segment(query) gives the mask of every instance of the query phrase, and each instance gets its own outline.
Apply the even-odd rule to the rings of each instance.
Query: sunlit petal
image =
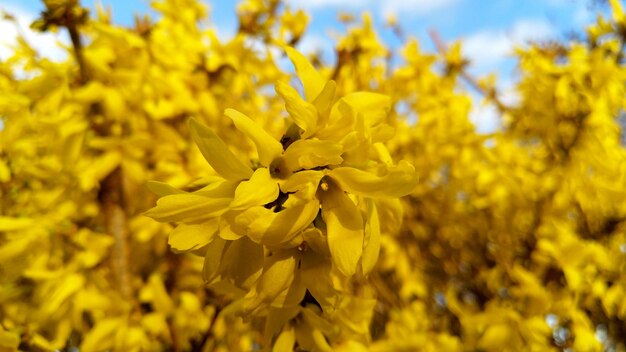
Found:
[[[318,113],[318,119],[317,123],[319,129],[327,122],[331,107],[335,97],[336,87],[336,82],[330,79],[325,85],[323,89],[319,95],[315,99],[313,103]]]
[[[273,159],[279,156],[283,150],[281,143],[270,135],[260,126],[247,116],[233,109],[226,109],[224,114],[232,120],[236,128],[245,134],[249,138],[251,139],[256,146],[261,164],[267,166],[271,163]]]
[[[342,273],[349,277],[356,273],[357,265],[363,251],[364,226],[360,211],[350,198],[340,189],[333,185],[329,190],[321,192],[322,211],[322,215],[327,227],[328,242],[333,262]]]
[[[173,222],[178,221],[186,223],[197,223],[217,216],[226,211],[231,199],[229,198],[210,198],[193,194],[175,194],[160,198],[157,202],[157,206],[144,213],[144,215],[148,216],[158,221],[165,222]]]
[[[292,170],[311,169],[319,166],[336,165],[340,164],[343,160],[341,156],[343,150],[340,144],[316,139],[305,139],[296,141],[289,146],[285,152],[283,157],[288,168]]]
[[[370,273],[378,260],[380,249],[380,238],[381,234],[380,229],[380,222],[376,206],[371,199],[367,201],[367,214],[368,218],[365,227],[364,249],[361,262],[362,266],[362,274],[365,276]]]
[[[319,204],[317,200],[312,200],[308,202],[302,202],[298,205],[277,212],[261,207],[250,208],[237,218],[238,225],[246,228],[248,236],[256,242],[262,243],[266,245],[276,245],[280,243],[288,241],[313,222],[319,210]]]
[[[308,60],[306,57],[291,47],[285,47],[285,50],[289,58],[295,67],[297,73],[304,87],[306,99],[307,101],[312,102],[322,91],[326,82],[319,73]]]
[[[243,307],[244,311],[253,313],[260,308],[263,303],[270,305],[281,293],[289,289],[294,279],[297,261],[290,250],[275,251],[270,257],[265,260],[262,273],[252,291],[246,296]]]
[[[316,131],[317,123],[317,111],[314,105],[302,99],[296,90],[287,83],[280,81],[276,83],[275,88],[276,92],[281,96],[285,103],[285,108],[295,123],[297,125],[303,130],[302,137],[307,138]]]
[[[267,168],[258,168],[248,181],[244,181],[240,183],[235,192],[235,196],[230,206],[231,209],[243,209],[255,206],[263,205],[274,201],[277,197],[279,192],[279,188],[276,180],[272,179]]]
[[[370,197],[401,197],[411,193],[417,184],[418,179],[413,166],[406,162],[402,161],[396,166],[389,167],[385,175],[379,176],[372,173],[354,168],[346,167],[339,167],[330,171],[329,176],[339,184],[342,189],[352,194]]]
[[[190,121],[190,129],[192,137],[206,160],[217,173],[226,179],[231,180],[237,180],[248,179],[252,174],[252,170],[241,162],[237,158],[228,148],[225,144],[212,130],[201,124],[192,118]]]
[[[218,229],[218,219],[215,218],[208,221],[198,224],[187,225],[183,224],[180,225],[175,228],[170,235],[168,241],[169,245],[174,249],[178,251],[187,251],[197,249],[204,246],[212,241]]]

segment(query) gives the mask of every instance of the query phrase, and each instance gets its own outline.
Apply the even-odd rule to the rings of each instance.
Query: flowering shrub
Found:
[[[381,44],[368,16],[352,21],[346,34],[336,42],[337,62],[332,66],[293,49],[306,34],[307,15],[275,0],[245,0],[238,7],[239,31],[227,41],[203,24],[208,10],[196,0],[154,0],[157,19],[139,18],[131,29],[112,24],[107,10],[91,14],[75,0],[44,0],[45,10],[32,28],[67,31],[71,42],[68,59],[57,63],[42,56],[22,37],[0,71],[0,351],[78,350],[319,351],[508,351],[529,350],[622,351],[626,350],[626,157],[619,117],[626,107],[624,53],[626,18],[619,1],[611,1],[612,18],[599,17],[582,40],[563,43],[537,43],[516,51],[520,73],[516,103],[504,104],[491,81],[477,81],[467,75],[460,42],[435,54],[423,53],[415,40],[409,38],[398,53]],[[458,81],[469,80],[500,113],[502,128],[490,134],[479,134],[468,117],[473,103]],[[278,63],[283,55],[293,64],[295,76]]]

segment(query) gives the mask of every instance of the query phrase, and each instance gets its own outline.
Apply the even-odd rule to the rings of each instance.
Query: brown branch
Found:
[[[127,216],[125,212],[125,204],[123,190],[123,177],[121,168],[118,167],[103,180],[99,194],[99,199],[103,207],[104,221],[107,232],[113,236],[115,240],[112,257],[112,268],[118,287],[124,298],[131,298],[131,293],[130,278],[128,272],[129,256],[130,254],[128,240],[129,242]]]
[[[115,240],[111,257],[111,265],[117,287],[125,299],[131,298],[131,289],[129,271],[129,257],[130,253],[129,244],[128,218],[125,209],[123,176],[121,168],[117,166],[101,183],[98,198],[102,206],[104,218],[104,225],[107,233],[113,236]],[[64,9],[64,13],[58,18],[54,16],[55,12],[50,9],[44,15],[48,22],[67,28],[70,36],[76,61],[79,67],[79,84],[85,84],[91,79],[88,67],[83,56],[83,47],[79,30],[79,26],[87,21],[87,11],[82,11],[77,17],[70,7]],[[92,118],[92,127],[96,133],[102,136],[110,135],[109,125],[98,126]],[[98,114],[99,104],[92,106],[87,114],[92,115]],[[72,6],[81,6],[77,0]]]
[[[460,73],[461,78],[475,90],[493,102],[501,113],[505,111],[509,110],[507,106],[502,103],[497,96],[497,92],[495,88],[488,88],[483,86],[479,83],[477,79],[472,76],[463,68],[461,68]],[[436,30],[430,29],[428,33],[435,46],[437,50],[441,55],[445,55],[447,51],[446,45]]]
[[[86,64],[84,58],[82,48],[83,48],[79,32],[75,23],[71,22],[67,27],[73,47],[74,55],[76,60],[79,67],[80,77],[80,82],[85,83],[89,80],[89,76]]]
[[[398,40],[405,44],[406,40],[406,36],[401,26],[400,26],[396,24],[396,25],[391,26],[391,30],[394,35],[398,38]]]
[[[44,32],[48,31],[52,28],[61,27],[68,30],[73,47],[74,55],[79,67],[80,73],[79,81],[82,85],[89,79],[87,67],[83,56],[81,39],[78,27],[84,24],[88,21],[88,10],[80,6],[80,0],[69,0],[65,2],[46,2],[46,9],[41,13],[41,17],[34,22],[31,27],[40,31]]]

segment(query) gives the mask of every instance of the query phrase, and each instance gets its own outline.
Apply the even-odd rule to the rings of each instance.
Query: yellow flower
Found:
[[[235,127],[256,145],[258,162],[248,163],[239,160],[213,131],[192,119],[190,123],[191,134],[204,157],[218,175],[207,179],[208,184],[195,192],[182,192],[161,183],[151,183],[151,188],[161,196],[156,206],[145,214],[161,222],[180,222],[170,236],[170,246],[179,251],[201,251],[205,256],[204,280],[232,293],[247,291],[245,297],[229,309],[261,315],[267,308],[297,306],[308,290],[319,303],[330,309],[336,304],[336,289],[332,279],[333,275],[351,276],[368,274],[378,258],[381,231],[376,199],[398,198],[412,192],[417,180],[414,168],[405,161],[394,166],[383,143],[393,135],[393,129],[384,122],[389,109],[389,99],[379,94],[359,92],[335,99],[335,81],[326,81],[300,53],[287,46],[286,52],[293,63],[304,88],[304,99],[293,87],[281,82],[276,83],[276,91],[284,101],[290,119],[281,139],[277,140],[250,118],[233,109],[227,109],[224,114],[231,119]]]

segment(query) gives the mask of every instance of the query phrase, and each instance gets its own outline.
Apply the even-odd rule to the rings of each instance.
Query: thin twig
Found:
[[[19,23],[14,15],[10,13],[3,9],[0,9],[0,14],[2,17],[2,19],[12,22],[17,33],[19,38],[30,48],[33,48],[26,36],[26,35],[22,27]]]
[[[102,206],[106,231],[113,236],[115,240],[111,257],[111,264],[117,285],[124,298],[128,299],[132,296],[129,271],[129,255],[130,257],[128,222],[126,211],[126,203],[124,197],[124,186],[122,169],[118,167],[102,181],[98,196],[99,201]],[[79,68],[79,84],[86,84],[90,79],[89,71],[83,55],[83,47],[78,26],[87,18],[77,18],[68,10],[59,24],[67,28],[73,47],[74,54]],[[94,128],[98,134],[105,136],[110,134],[110,130],[105,126],[98,126],[94,124]],[[80,6],[77,0],[75,5]]]
[[[127,216],[125,212],[125,206],[123,187],[123,179],[122,170],[118,167],[103,180],[99,194],[99,199],[103,207],[105,227],[108,233],[114,236],[114,243],[112,257],[112,266],[116,281],[124,298],[131,298],[131,293],[130,278],[128,273],[129,259],[130,254],[128,242],[128,231]]]
[[[492,101],[496,106],[500,112],[508,111],[508,107],[501,102],[497,96],[496,88],[487,88],[483,86],[472,76],[462,67],[459,73],[462,79],[474,89],[481,94]],[[435,46],[440,54],[444,56],[447,51],[446,46],[436,30],[433,29],[429,30],[429,35]]]
[[[80,75],[80,79],[81,83],[87,82],[89,78],[88,75],[88,71],[85,62],[82,49],[83,48],[79,32],[75,23],[70,23],[67,27],[73,47],[74,54],[79,67]]]

